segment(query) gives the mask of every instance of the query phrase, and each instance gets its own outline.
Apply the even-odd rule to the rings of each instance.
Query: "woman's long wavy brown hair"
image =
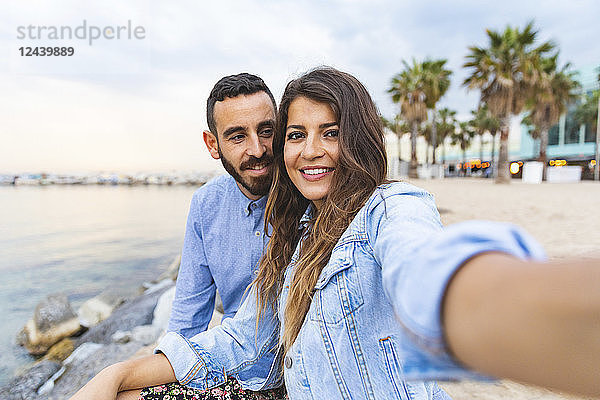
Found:
[[[328,261],[336,243],[351,221],[378,185],[386,181],[387,164],[382,127],[378,111],[367,90],[358,80],[349,74],[327,67],[321,67],[289,82],[281,100],[273,142],[274,164],[274,177],[266,208],[265,221],[265,233],[272,227],[272,235],[255,280],[258,293],[258,320],[269,306],[276,310],[277,300],[282,288],[286,268],[290,262],[297,243],[303,234],[299,222],[309,203],[292,183],[286,171],[283,157],[289,105],[299,96],[329,105],[334,112],[339,126],[339,157],[328,193],[318,213],[314,212],[297,261],[295,265],[284,315],[284,330],[281,341],[285,352],[289,350],[299,333],[310,305],[318,277]]]

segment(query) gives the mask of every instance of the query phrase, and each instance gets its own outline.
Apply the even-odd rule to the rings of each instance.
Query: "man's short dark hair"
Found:
[[[272,93],[260,77],[247,73],[242,73],[235,75],[225,76],[218,81],[213,88],[207,100],[207,105],[206,109],[208,126],[210,131],[218,138],[214,116],[214,107],[216,102],[225,100],[228,97],[232,98],[243,94],[248,95],[263,91],[269,96],[273,104],[274,109],[276,110],[276,103]]]

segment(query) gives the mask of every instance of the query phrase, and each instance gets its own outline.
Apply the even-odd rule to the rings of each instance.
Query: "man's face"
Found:
[[[275,121],[275,111],[270,97],[264,92],[259,92],[249,95],[241,95],[218,102],[214,105],[214,116],[218,139],[217,153],[224,167],[229,174],[233,176],[243,193],[250,199],[257,199],[268,193],[272,179],[272,164],[273,160],[272,143]]]

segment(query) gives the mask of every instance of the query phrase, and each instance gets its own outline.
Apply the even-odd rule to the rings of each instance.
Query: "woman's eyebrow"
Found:
[[[336,122],[328,122],[330,123],[326,123],[319,125],[319,128],[323,129],[326,128],[337,125],[339,124]]]
[[[336,122],[327,122],[329,123],[324,123],[319,125],[319,128],[322,129],[338,125],[338,123]],[[299,129],[303,130],[306,128],[302,125],[288,125],[286,129],[286,130],[291,128],[292,129]]]

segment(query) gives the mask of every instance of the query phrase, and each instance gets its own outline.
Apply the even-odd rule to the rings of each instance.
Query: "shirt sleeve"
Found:
[[[202,390],[206,390],[224,383],[229,376],[233,377],[246,389],[255,391],[278,387],[282,385],[281,354],[279,347],[279,322],[272,308],[268,307],[257,324],[256,291],[254,286],[234,317],[224,319],[222,324],[188,339],[176,332],[170,332],[162,338],[154,352],[163,352],[173,368],[177,380],[183,385]]]
[[[544,260],[546,255],[540,245],[520,228],[509,224],[484,221],[470,221],[442,228],[432,196],[394,195],[385,200],[385,212],[380,211],[376,229],[372,228],[374,256],[382,267],[384,289],[393,306],[402,328],[403,369],[407,379],[443,379],[486,378],[466,369],[449,354],[444,339],[441,314],[443,297],[450,279],[467,260],[483,252],[503,252],[522,259]]]
[[[188,338],[206,330],[212,317],[215,302],[216,286],[205,255],[204,244],[202,236],[201,201],[196,193],[192,199],[187,221],[180,267],[176,284],[176,289],[168,327],[168,331],[175,331]]]

